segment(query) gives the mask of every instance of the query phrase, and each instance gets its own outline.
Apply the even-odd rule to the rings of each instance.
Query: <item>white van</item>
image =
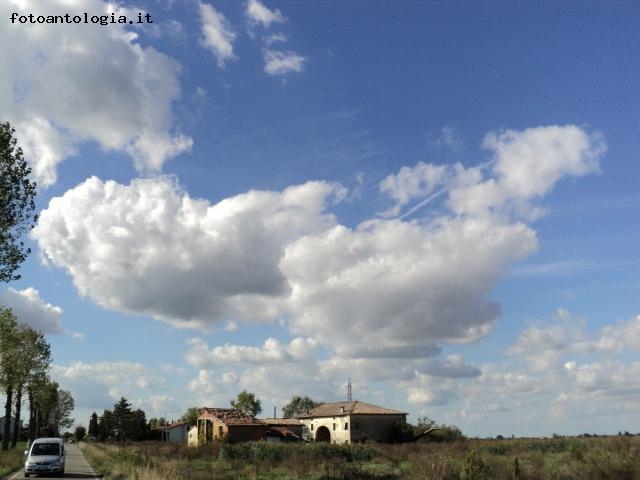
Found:
[[[39,474],[52,473],[64,475],[65,465],[65,459],[64,444],[61,438],[37,438],[31,445],[30,449],[25,452],[27,456],[25,463],[25,477],[29,477],[32,474]]]

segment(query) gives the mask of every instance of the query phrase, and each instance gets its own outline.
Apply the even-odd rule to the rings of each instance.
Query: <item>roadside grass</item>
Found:
[[[27,447],[25,442],[18,442],[16,448],[5,451],[0,451],[0,478],[16,471],[24,465],[25,458],[24,455],[24,451]]]
[[[450,443],[414,443],[387,445],[373,443],[361,445],[299,444],[276,444],[264,442],[251,442],[232,445],[216,443],[195,449],[182,445],[153,442],[119,444],[82,443],[81,447],[92,466],[108,480],[149,480],[161,478],[167,480],[202,480],[214,478],[218,480],[244,479],[255,480],[414,480],[606,480],[640,480],[640,436],[613,437],[488,440],[463,440]]]

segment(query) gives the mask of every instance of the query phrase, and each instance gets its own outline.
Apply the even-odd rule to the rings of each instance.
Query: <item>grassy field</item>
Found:
[[[169,480],[284,479],[331,480],[335,479],[378,480],[422,479],[427,480],[526,480],[640,480],[640,436],[618,436],[614,437],[495,440],[467,440],[450,443],[417,443],[393,445],[369,444],[365,445],[339,446],[326,444],[286,445],[261,442],[232,445],[216,444],[192,450],[185,446],[156,443],[140,443],[123,446],[111,444],[81,444],[87,460],[108,479],[146,480],[159,479]]]
[[[25,460],[24,451],[26,448],[26,442],[18,442],[18,443],[15,449],[11,449],[7,451],[0,451],[0,477],[5,476],[17,470],[23,466]]]

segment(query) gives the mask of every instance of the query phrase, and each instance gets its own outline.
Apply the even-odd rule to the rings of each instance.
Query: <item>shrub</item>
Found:
[[[521,473],[518,458],[516,457],[514,458],[513,467],[513,472],[512,479],[515,480],[520,480],[521,478]]]
[[[404,421],[396,421],[392,426],[392,428],[389,439],[391,443],[404,443],[413,441],[415,437],[414,432],[415,427],[411,426],[411,425]]]
[[[486,464],[475,450],[469,453],[465,459],[460,476],[460,480],[490,480],[490,470],[487,464]]]
[[[419,477],[425,480],[445,480],[451,469],[451,468],[448,458],[442,455],[432,455],[430,456],[425,456],[420,458],[415,470]]]

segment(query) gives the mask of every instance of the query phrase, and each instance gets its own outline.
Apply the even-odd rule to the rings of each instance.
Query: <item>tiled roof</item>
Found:
[[[390,409],[358,401],[347,402],[325,403],[315,408],[310,410],[305,414],[301,415],[300,418],[319,417],[331,417],[344,415],[357,414],[382,415],[408,415],[404,412]]]
[[[263,425],[263,422],[255,418],[245,414],[240,411],[235,409],[217,408],[212,408],[204,407],[200,412],[199,418],[208,418],[215,417],[227,425]]]
[[[291,426],[302,425],[299,419],[293,418],[265,418],[259,420],[269,425],[280,426]]]
[[[175,422],[168,425],[167,424],[167,428],[171,428],[178,427],[184,425],[188,426],[190,425],[185,422]]]

